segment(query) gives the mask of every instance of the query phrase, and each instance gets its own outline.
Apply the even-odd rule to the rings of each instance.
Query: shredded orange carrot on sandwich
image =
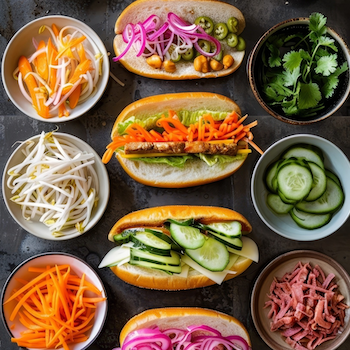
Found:
[[[247,116],[241,117],[234,111],[226,116],[223,121],[215,121],[213,117],[208,113],[200,116],[198,122],[186,127],[179,119],[175,111],[169,110],[167,117],[163,115],[156,123],[157,127],[164,131],[161,133],[153,129],[149,131],[137,123],[130,124],[126,129],[124,134],[113,137],[113,141],[107,146],[107,149],[102,158],[103,163],[107,164],[112,157],[114,152],[119,148],[130,142],[186,142],[203,141],[207,142],[214,141],[225,141],[229,140],[236,143],[241,139],[252,145],[257,150],[262,152],[252,141],[253,136],[250,129],[258,124],[256,121],[244,126],[243,123]],[[249,133],[249,138],[246,137]]]

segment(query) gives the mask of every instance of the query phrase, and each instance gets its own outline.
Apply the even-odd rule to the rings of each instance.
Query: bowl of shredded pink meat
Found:
[[[350,334],[350,325],[349,321],[350,315],[350,278],[345,269],[337,262],[328,256],[315,251],[302,250],[292,251],[281,255],[268,264],[256,280],[253,290],[251,302],[251,310],[254,323],[259,334],[268,346],[274,350],[288,350],[292,349],[301,350],[333,350],[339,347]]]

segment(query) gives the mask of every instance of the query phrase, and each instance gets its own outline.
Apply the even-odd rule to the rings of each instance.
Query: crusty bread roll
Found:
[[[242,32],[245,27],[245,20],[241,11],[232,5],[215,0],[138,0],[130,4],[121,14],[117,20],[115,26],[115,36],[113,44],[116,56],[122,53],[127,45],[124,41],[121,34],[128,23],[136,23],[145,21],[148,17],[154,14],[160,17],[162,24],[165,21],[169,12],[174,13],[189,23],[194,23],[195,19],[200,16],[205,16],[209,17],[216,23],[225,22],[231,17],[236,17],[238,21],[238,35]],[[245,51],[239,51],[230,47],[223,41],[221,41],[225,54],[230,54],[234,59],[234,63],[230,68],[206,73],[197,72],[193,66],[193,62],[189,62],[181,61],[176,63],[176,71],[173,73],[169,73],[162,69],[155,69],[149,66],[144,58],[136,56],[135,50],[131,49],[126,54],[120,61],[128,70],[139,75],[159,79],[177,80],[205,78],[212,78],[229,75],[239,68],[244,58]]]
[[[133,331],[144,328],[150,328],[157,326],[161,330],[172,328],[185,329],[189,326],[194,325],[205,325],[213,328],[219,331],[224,337],[232,335],[237,335],[245,339],[251,347],[251,343],[249,335],[245,327],[240,321],[233,317],[223,313],[209,309],[192,307],[174,307],[172,308],[160,308],[147,310],[135,316],[128,321],[123,328],[120,334],[120,344],[122,345],[128,334]]]
[[[140,161],[131,160],[123,157],[117,152],[116,156],[125,171],[133,178],[137,181],[146,185],[150,186],[170,188],[180,188],[200,185],[220,180],[231,175],[242,166],[246,158],[223,164],[216,164],[210,167],[206,163],[199,159],[191,160],[187,161],[183,169],[170,166],[166,164],[151,164]],[[111,135],[112,138],[118,135],[118,123],[122,122],[132,116],[137,116],[138,120],[163,112],[167,112],[170,108],[175,111],[186,110],[190,111],[203,110],[209,110],[227,112],[235,111],[240,115],[241,111],[238,105],[232,100],[219,94],[203,92],[195,92],[191,93],[180,93],[157,95],[141,99],[127,106],[118,116],[113,127]]]
[[[133,212],[128,214],[119,220],[112,228],[108,236],[109,240],[113,241],[113,236],[120,233],[129,228],[144,227],[161,228],[165,221],[170,218],[177,220],[184,220],[192,218],[203,224],[207,224],[215,222],[238,221],[242,224],[242,233],[245,234],[252,232],[252,227],[246,218],[242,215],[230,209],[210,206],[199,206],[171,205],[144,209]],[[190,270],[189,275],[187,278],[177,276],[176,274],[170,275],[162,271],[131,265],[127,263],[119,266],[112,266],[111,269],[119,278],[128,283],[142,288],[166,290],[181,290],[198,288],[215,284],[212,280],[195,270]],[[241,256],[230,270],[237,272],[234,274],[227,274],[224,280],[229,280],[243,273],[251,264],[252,260]]]

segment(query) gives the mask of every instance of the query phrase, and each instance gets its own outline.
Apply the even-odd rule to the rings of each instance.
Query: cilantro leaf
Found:
[[[317,63],[316,64],[315,71],[317,74],[321,74],[324,76],[328,76],[332,73],[334,73],[338,65],[337,60],[337,54],[331,54],[333,55],[324,56],[318,59]]]
[[[338,76],[343,73],[347,71],[348,70],[348,66],[347,62],[344,62],[341,66],[336,69],[334,73],[337,77]]]
[[[338,48],[336,47],[334,43],[336,41],[332,38],[327,36],[322,35],[324,36],[319,37],[318,40],[318,46],[325,46],[330,48],[336,52],[338,52]]]
[[[326,33],[326,25],[327,19],[323,14],[319,13],[312,13],[309,18],[310,24],[309,22],[309,27],[310,31],[315,32],[316,36],[320,36]]]
[[[334,75],[330,75],[323,86],[322,86],[321,90],[326,99],[332,97],[337,86],[338,86],[339,80],[338,76]]]
[[[281,62],[280,53],[279,49],[275,46],[267,43],[266,45],[270,51],[270,55],[268,61],[271,68],[275,67],[279,67],[281,66]]]
[[[302,61],[301,52],[299,51],[290,51],[283,56],[283,63],[284,61],[283,67],[291,72],[292,71],[298,67],[299,67]]]
[[[319,87],[316,83],[310,83],[306,84],[302,83],[300,85],[300,92],[298,102],[298,106],[300,110],[311,108],[317,106],[318,102],[322,99],[322,96]]]
[[[284,86],[295,86],[299,77],[300,77],[300,68],[298,65],[298,67],[294,69],[291,71],[287,70],[282,72],[284,82]]]

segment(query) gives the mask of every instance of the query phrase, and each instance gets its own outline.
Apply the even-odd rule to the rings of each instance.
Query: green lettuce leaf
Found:
[[[184,167],[187,160],[193,159],[196,158],[192,155],[186,155],[182,156],[177,156],[157,157],[147,157],[133,158],[129,160],[140,161],[152,164],[166,164],[175,167],[182,168]]]

